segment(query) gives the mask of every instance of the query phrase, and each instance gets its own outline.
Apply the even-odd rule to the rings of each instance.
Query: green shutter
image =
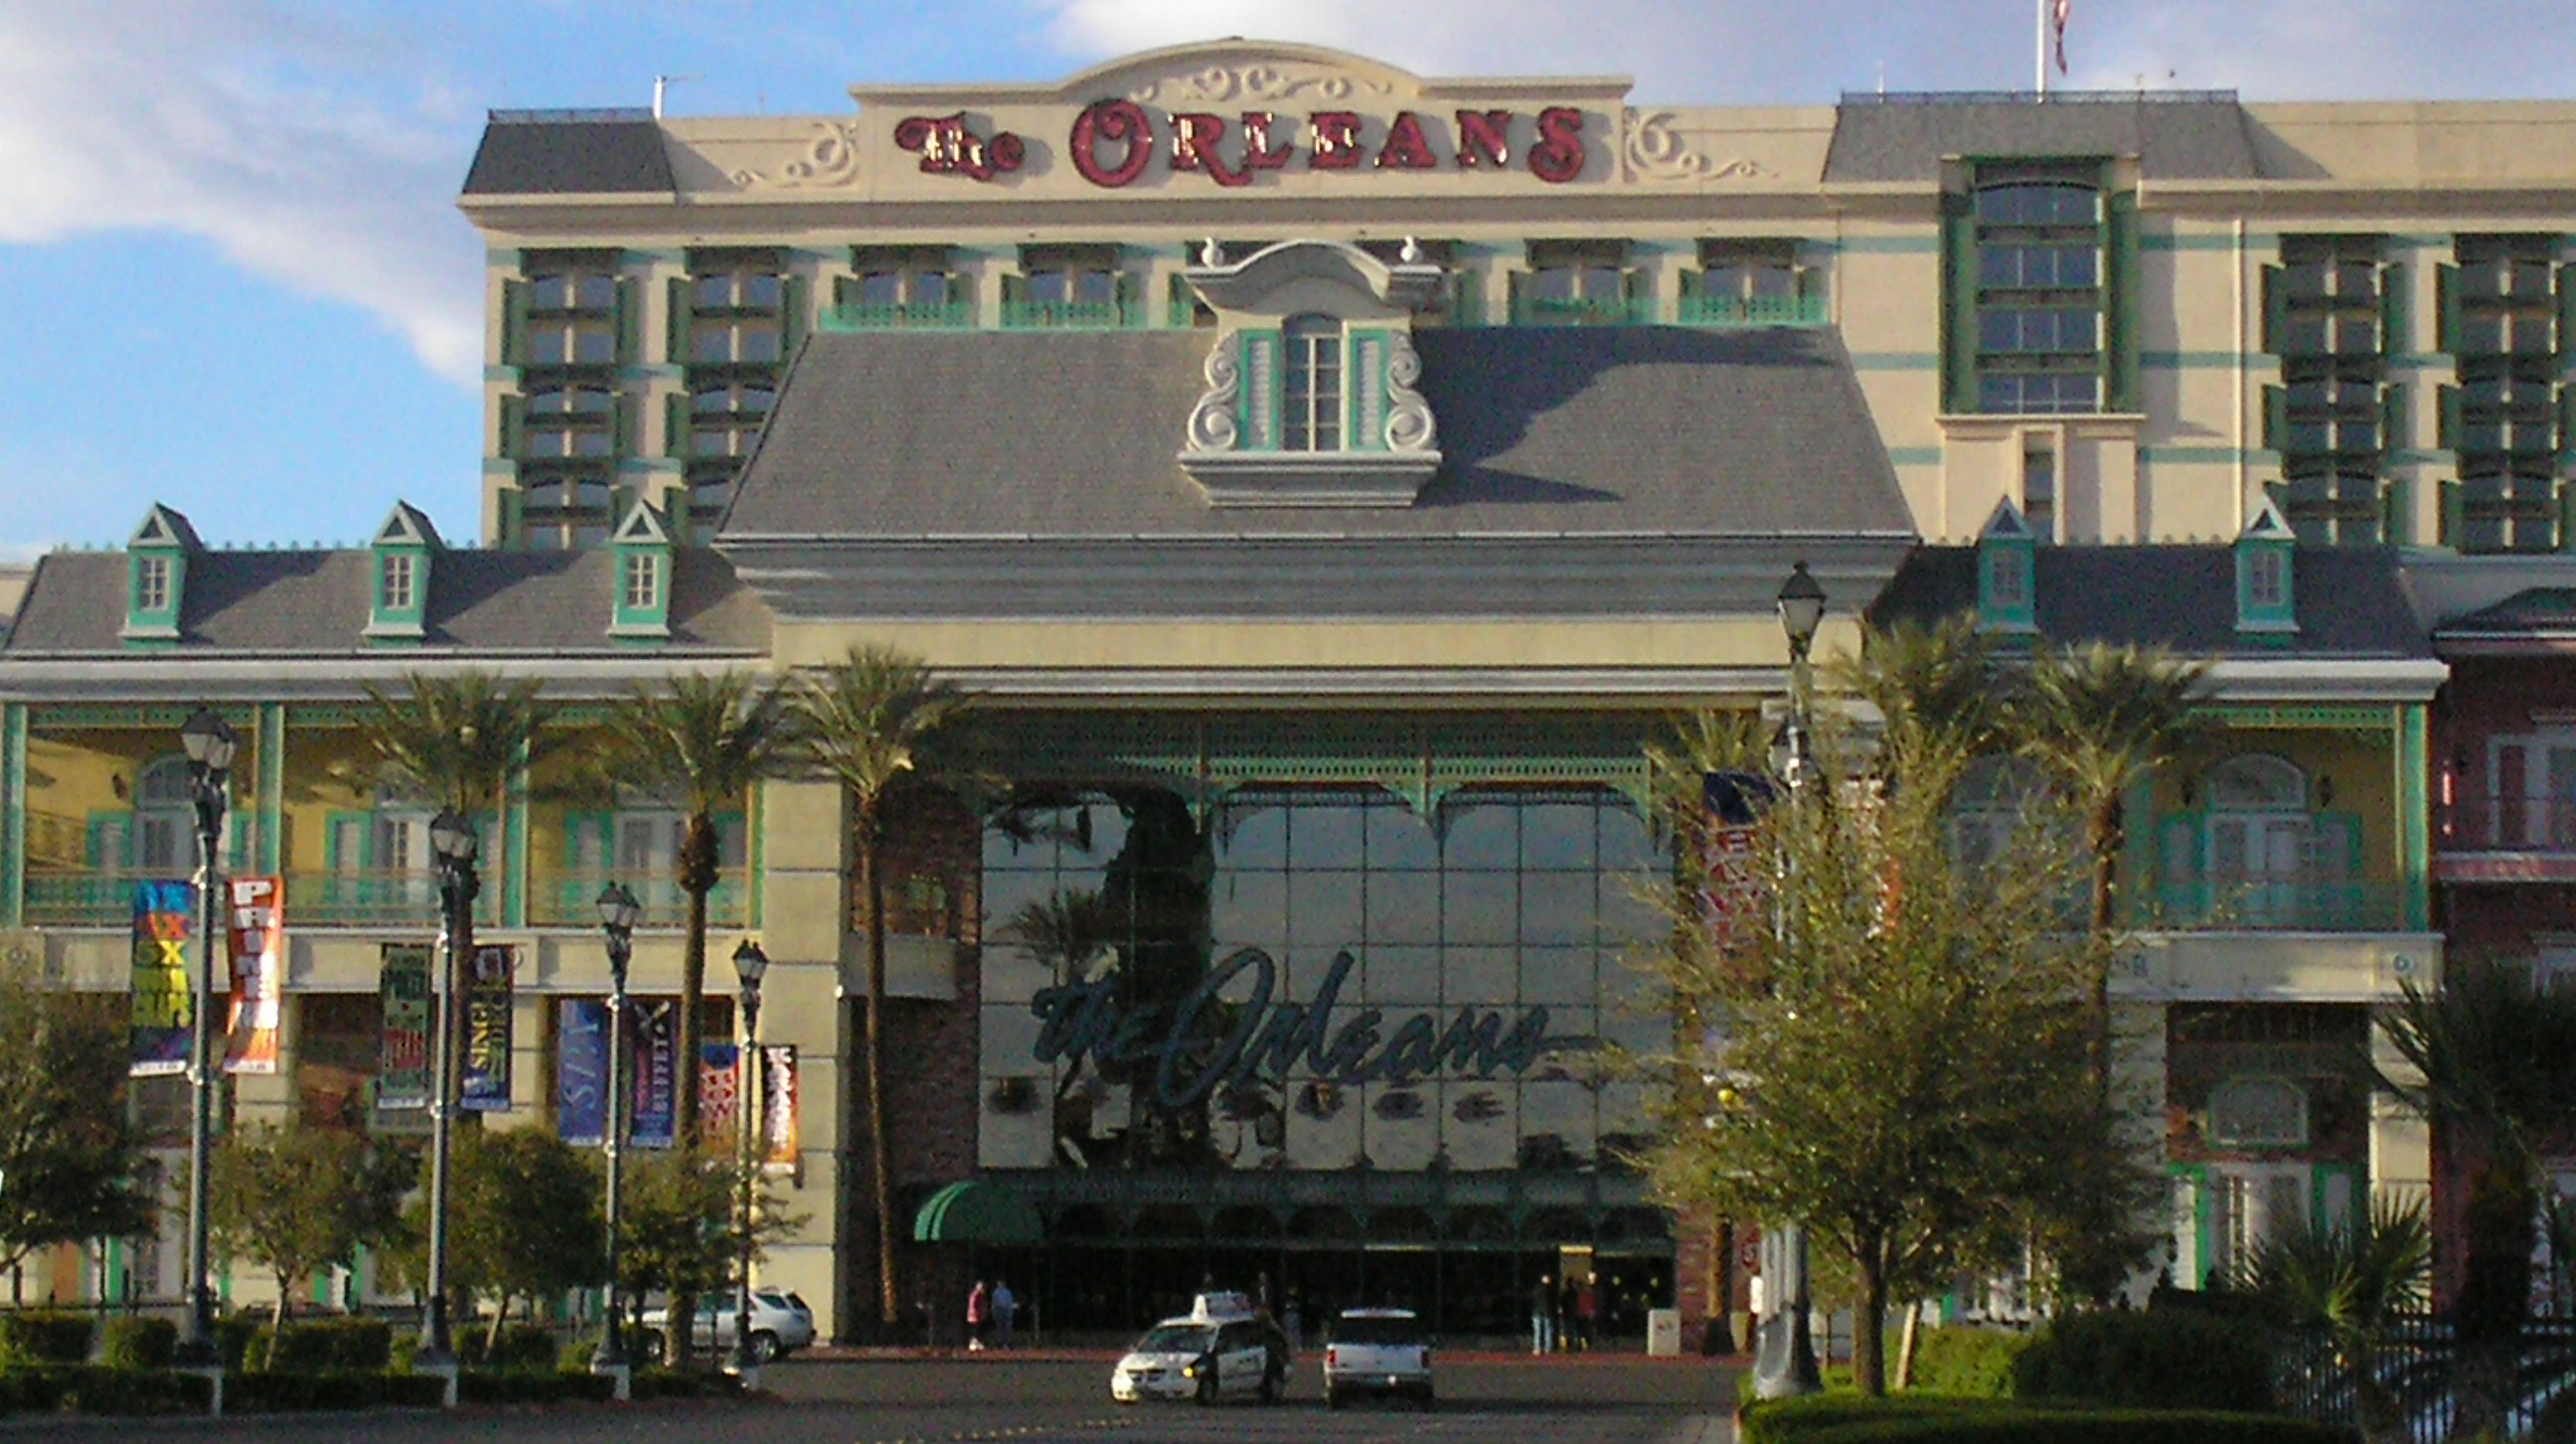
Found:
[[[2459,548],[2465,534],[2464,490],[2459,481],[2447,479],[2440,482],[2440,501],[2438,531],[2435,544]]]
[[[2457,354],[2460,349],[2461,319],[2459,275],[2457,266],[2443,265],[2436,268],[2437,311],[2438,317],[2436,347],[2443,352]]]
[[[2106,245],[2108,289],[2105,297],[2106,373],[2106,411],[2130,412],[2139,409],[2140,221],[2135,191],[2122,191],[2108,196]]]
[[[1943,408],[1952,413],[1969,413],[1977,408],[1977,290],[1978,263],[1973,197],[1962,193],[1945,193],[1942,198],[1942,233],[1944,291],[1942,312]]]
[[[2457,450],[2462,432],[2462,398],[2460,388],[2450,385],[2437,386],[2438,424],[2437,445],[2443,448]]]
[[[2413,338],[2411,332],[2411,298],[2408,288],[2409,274],[2403,266],[2383,263],[2378,269],[2382,325],[2381,352],[2382,356],[2394,356],[2409,352]]]
[[[1705,274],[1702,270],[1684,269],[1678,274],[1678,295],[1685,304],[1697,301],[1704,294]]]
[[[1241,332],[1241,384],[1239,389],[1238,444],[1242,450],[1276,450],[1280,443],[1281,370],[1284,348],[1281,333],[1274,330]]]
[[[374,832],[371,813],[357,811],[336,811],[328,815],[326,822],[326,869],[335,872],[364,870],[372,864],[371,854]],[[354,858],[344,856],[343,838],[355,838],[361,854]]]
[[[497,492],[497,540],[502,547],[515,547],[524,540],[524,494],[516,485],[502,488]]]
[[[2562,265],[2557,270],[2555,279],[2559,314],[2557,330],[2557,349],[2563,359],[2576,351],[2576,265]]]
[[[2266,385],[2261,388],[2261,444],[2264,449],[2276,452],[2283,452],[2288,435],[2288,422],[2285,386]]]
[[[862,278],[855,276],[840,276],[833,279],[833,302],[836,310],[847,310],[859,304],[861,294],[860,287]]]
[[[1528,272],[1516,270],[1507,274],[1507,292],[1508,324],[1517,325],[1526,323],[1524,295]]]
[[[684,459],[689,456],[692,442],[691,416],[692,397],[684,391],[665,396],[665,456]]]
[[[2408,388],[2401,383],[2382,386],[2380,393],[2378,450],[2383,453],[2408,449],[2412,438],[2408,410]]]
[[[2576,456],[2576,385],[2561,385],[2557,394],[2558,408],[2555,451],[2562,458]]]
[[[781,351],[782,362],[791,359],[809,329],[812,291],[812,279],[799,275],[788,275],[782,284]]]
[[[670,364],[685,365],[691,356],[692,282],[685,278],[673,278],[667,284],[668,310],[666,321],[666,359]]]
[[[2259,344],[2263,353],[2280,355],[2287,322],[2286,291],[2282,266],[2261,266],[2259,278],[2261,305]]]
[[[498,436],[498,454],[504,458],[517,459],[523,455],[524,421],[526,397],[515,394],[504,394],[499,399]]]
[[[1000,279],[1001,300],[1006,310],[1026,304],[1027,280],[1025,274],[1004,274]]]
[[[1130,273],[1122,271],[1114,274],[1113,279],[1116,324],[1121,327],[1132,327],[1145,324],[1137,293],[1137,277]]]
[[[1623,272],[1622,287],[1627,321],[1633,324],[1650,324],[1660,319],[1655,304],[1651,273],[1641,268],[1632,268]]]
[[[638,358],[640,335],[640,313],[639,280],[629,277],[620,277],[615,280],[614,299],[615,354],[618,365],[627,366],[635,364]]]
[[[2411,485],[2403,478],[2389,478],[2383,484],[2380,496],[2381,508],[2381,543],[2388,545],[2406,545],[2412,542],[2413,521],[2411,505]]]
[[[628,392],[619,391],[613,394],[611,401],[611,450],[614,457],[622,459],[638,455],[641,449],[638,443],[638,431],[637,398]]]
[[[524,280],[503,281],[501,352],[502,365],[521,366],[526,364],[525,354],[530,288]]]
[[[1450,278],[1452,324],[1464,327],[1480,326],[1484,324],[1484,294],[1480,279],[1462,270]]]

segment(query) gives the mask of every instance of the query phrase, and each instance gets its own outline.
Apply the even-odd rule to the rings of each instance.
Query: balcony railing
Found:
[[[620,881],[632,891],[643,910],[638,926],[647,929],[682,927],[687,918],[687,895],[669,876],[645,878],[602,871],[579,871],[532,876],[527,917],[531,926],[597,927],[600,922],[596,900],[609,881]],[[708,897],[708,921],[712,927],[739,928],[747,925],[749,888],[741,871],[724,874]]]
[[[434,932],[438,920],[439,892],[435,871],[292,872],[285,877],[287,926],[346,926],[411,927]],[[31,868],[25,882],[25,917],[33,925],[116,927],[130,922],[136,884],[188,875],[134,870],[64,870]],[[499,888],[487,877],[475,904],[477,922],[489,926],[499,920]]]
[[[1658,304],[1652,296],[1570,299],[1523,296],[1513,299],[1511,310],[1515,326],[1653,325],[1659,318]]]
[[[976,325],[975,303],[963,300],[939,304],[843,304],[823,308],[818,318],[816,329],[829,332],[859,332],[910,329],[968,329]]]
[[[1679,325],[1701,327],[1822,326],[1826,322],[1826,308],[1822,295],[1736,297],[1717,295],[1684,296],[1679,302],[1676,318]]]
[[[1111,329],[1143,327],[1149,323],[1150,312],[1141,302],[1006,302],[1001,309],[1001,326],[1006,329]]]
[[[2153,889],[2146,900],[2152,912],[2138,923],[2148,930],[2212,931],[2396,931],[2406,927],[2403,884],[2319,878],[2311,879],[2269,877],[2249,879],[2212,879],[2186,884],[2164,884]]]

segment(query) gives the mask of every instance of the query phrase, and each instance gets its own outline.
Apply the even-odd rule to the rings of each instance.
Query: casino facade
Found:
[[[236,1115],[407,1128],[382,1102],[386,958],[432,936],[425,814],[351,778],[362,688],[467,667],[541,679],[580,726],[639,684],[680,671],[820,667],[865,642],[901,646],[978,695],[1006,786],[907,803],[892,827],[889,1117],[907,1292],[952,1329],[970,1268],[1007,1275],[1051,1328],[1122,1331],[1214,1279],[1323,1307],[1411,1302],[1451,1337],[1512,1332],[1537,1279],[1592,1271],[1618,1332],[1743,1302],[1737,1255],[1704,1220],[1674,1220],[1625,1159],[1654,1129],[1650,1082],[1603,1060],[1669,1046],[1671,1011],[1633,959],[1660,931],[1639,890],[1670,874],[1642,749],[1677,710],[1778,708],[1787,668],[1772,598],[1802,561],[1831,597],[1822,650],[1855,647],[1863,619],[1967,613],[2004,638],[2144,640],[2212,660],[2214,741],[2137,796],[2125,875],[2141,906],[2118,986],[2135,1076],[2162,1087],[2175,1280],[2196,1285],[2257,1239],[2441,1175],[2427,1131],[2351,1082],[2373,1004],[2439,974],[2449,916],[2548,954],[2559,863],[2549,653],[2569,531],[2560,425],[2576,106],[2259,105],[2222,93],[1854,96],[1813,108],[1642,107],[1619,78],[1431,78],[1313,47],[1230,41],[1127,57],[1048,85],[858,86],[841,114],[680,119],[643,112],[494,112],[460,199],[487,247],[482,518],[469,545],[402,505],[363,548],[221,550],[157,507],[123,550],[47,556],[0,651],[0,916],[10,946],[75,988],[127,987],[132,884],[189,870],[177,720],[203,700],[241,728],[229,870],[282,878],[286,942],[278,1069],[235,1080]],[[858,1046],[867,966],[850,803],[828,783],[779,779],[725,818],[714,952],[757,937],[773,961],[762,1025],[797,1099],[771,1160],[804,1225],[762,1265],[843,1339],[872,1336],[875,1238]],[[535,779],[485,825],[481,941],[512,950],[505,1126],[592,1129],[570,1102],[607,972],[588,900],[614,878],[645,895],[636,991],[677,992],[676,819],[640,796],[566,803]],[[58,1293],[171,1296],[177,1250],[143,1239],[64,1258]],[[2004,817],[2013,779],[1998,767],[1960,826]],[[2503,655],[2464,697],[2446,658]]]

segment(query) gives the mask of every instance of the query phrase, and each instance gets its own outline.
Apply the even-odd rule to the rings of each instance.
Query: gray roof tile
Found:
[[[2087,98],[1991,100],[1901,96],[1884,100],[1848,96],[1840,108],[1824,171],[1826,183],[1937,182],[1943,157],[2022,158],[2137,156],[2145,179],[2253,179],[2260,174],[2241,108],[2232,100],[2138,100]]]
[[[508,120],[496,115],[484,133],[463,188],[466,196],[662,192],[674,192],[676,184],[659,124],[651,120]]]

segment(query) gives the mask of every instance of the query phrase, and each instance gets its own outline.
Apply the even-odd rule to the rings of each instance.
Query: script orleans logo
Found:
[[[1161,130],[1173,172],[1201,172],[1222,188],[1249,185],[1258,172],[1284,170],[1302,154],[1308,170],[1504,170],[1513,165],[1513,132],[1524,124],[1514,111],[1465,109],[1454,112],[1454,142],[1444,154],[1420,115],[1408,110],[1395,114],[1372,146],[1363,116],[1353,111],[1314,111],[1305,116],[1302,132],[1292,130],[1272,111],[1247,111],[1231,117],[1205,112],[1174,112]],[[1142,175],[1157,146],[1158,128],[1145,108],[1125,98],[1089,104],[1074,120],[1067,145],[1072,164],[1083,179],[1102,188],[1123,188]],[[987,181],[1022,169],[1027,144],[1010,131],[982,137],[962,110],[948,116],[905,116],[893,131],[898,148],[921,155],[921,171]],[[1575,107],[1543,107],[1530,122],[1519,162],[1543,183],[1562,184],[1578,178],[1585,163],[1584,114]]]
[[[1548,1033],[1549,1009],[1529,1006],[1507,1028],[1501,1011],[1461,1008],[1445,1023],[1432,1011],[1417,1012],[1388,1030],[1383,1010],[1360,1008],[1334,1028],[1332,1010],[1356,960],[1348,950],[1337,953],[1311,1003],[1274,1002],[1278,966],[1265,952],[1249,946],[1230,954],[1177,1004],[1132,1004],[1120,1001],[1116,976],[1041,989],[1030,1005],[1042,1026],[1032,1052],[1038,1061],[1077,1065],[1086,1056],[1104,1067],[1152,1067],[1154,1096],[1169,1109],[1191,1106],[1219,1088],[1257,1076],[1276,1083],[1299,1065],[1319,1081],[1345,1085],[1374,1080],[1401,1083],[1450,1070],[1487,1078],[1498,1069],[1523,1074],[1552,1053],[1591,1051],[1598,1039]],[[1219,995],[1244,973],[1252,974],[1246,1002],[1228,1005]]]

